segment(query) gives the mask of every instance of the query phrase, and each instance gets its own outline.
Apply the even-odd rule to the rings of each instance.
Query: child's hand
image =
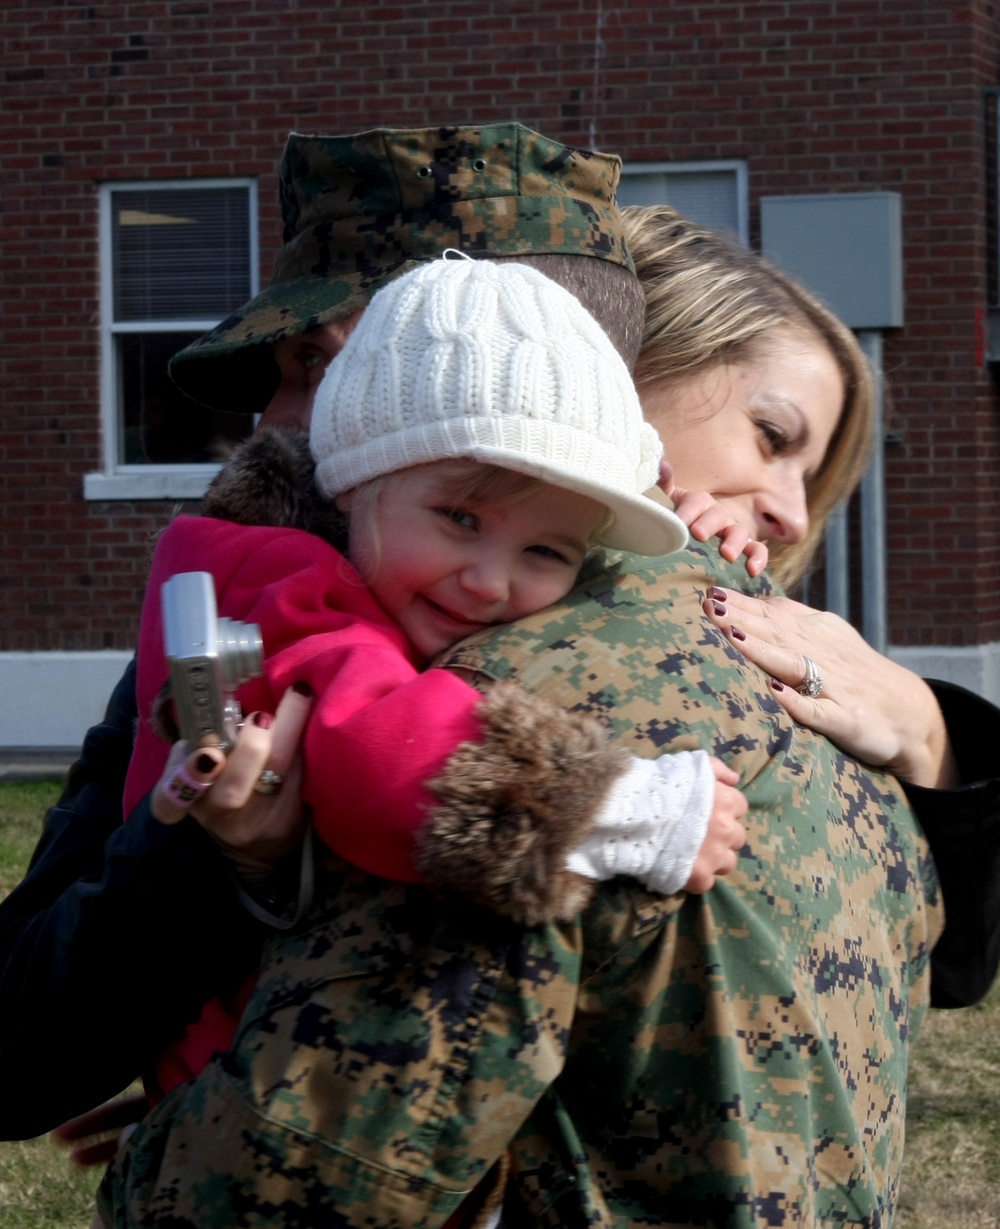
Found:
[[[713,887],[717,876],[730,872],[736,865],[738,850],[746,843],[746,830],[741,820],[748,812],[748,804],[744,795],[736,786],[739,780],[738,774],[717,757],[710,757],[716,781],[714,805],[709,820],[705,838],[697,855],[685,889],[688,893],[705,893]]]
[[[659,486],[673,499],[675,512],[688,528],[692,537],[703,543],[713,537],[720,537],[719,554],[732,563],[742,554],[746,556],[746,567],[749,575],[755,577],[766,568],[769,556],[766,544],[753,539],[748,528],[734,518],[732,512],[706,492],[688,491],[673,485],[672,469],[667,462],[661,461]]]

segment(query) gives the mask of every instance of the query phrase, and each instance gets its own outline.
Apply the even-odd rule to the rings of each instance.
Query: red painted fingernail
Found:
[[[311,686],[308,682],[300,680],[293,684],[292,690],[305,697],[311,697],[313,694],[313,690]]]
[[[781,682],[773,678],[769,680],[771,688],[776,691],[780,692],[784,690],[784,686]]]
[[[252,720],[257,727],[264,730],[268,729],[272,725],[273,717],[270,713],[261,711],[254,714]]]
[[[212,757],[206,754],[201,754],[195,762],[195,768],[203,774],[207,774],[214,770],[216,763]]]
[[[730,634],[732,638],[741,641],[745,641],[747,637],[745,632],[744,632],[739,628],[734,626],[730,628]]]
[[[714,587],[709,590],[709,596],[714,599],[721,601],[725,601],[728,595],[727,595],[726,591]]]
[[[727,607],[718,601],[713,601],[712,605],[714,613],[718,616],[723,617],[727,614]]]

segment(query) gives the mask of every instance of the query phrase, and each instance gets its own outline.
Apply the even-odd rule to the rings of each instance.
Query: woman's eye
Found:
[[[788,447],[788,438],[783,429],[765,420],[758,420],[756,425],[771,452],[777,454],[783,453]]]

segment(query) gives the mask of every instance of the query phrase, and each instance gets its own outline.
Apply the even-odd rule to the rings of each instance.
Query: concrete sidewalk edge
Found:
[[[79,748],[47,747],[0,747],[0,783],[46,780],[64,780],[70,767],[79,754]]]

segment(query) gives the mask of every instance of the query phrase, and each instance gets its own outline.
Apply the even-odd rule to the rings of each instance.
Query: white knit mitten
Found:
[[[670,894],[681,890],[689,878],[698,852],[704,840],[714,803],[716,782],[709,755],[704,750],[663,755],[656,760],[633,758],[631,767],[613,785],[590,836],[567,856],[566,868],[591,879],[604,880],[621,874],[637,878],[649,891]]]

